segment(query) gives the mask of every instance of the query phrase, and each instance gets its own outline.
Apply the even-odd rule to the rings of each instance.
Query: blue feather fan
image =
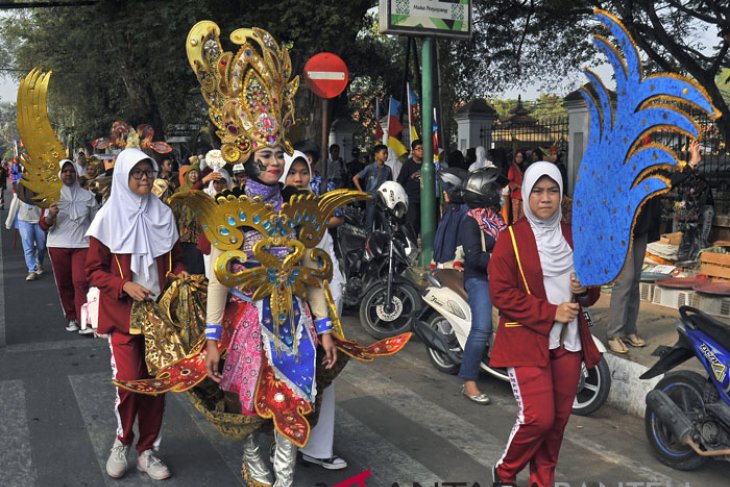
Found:
[[[690,107],[704,112],[714,119],[719,115],[704,89],[691,79],[672,73],[661,73],[644,77],[639,55],[634,41],[619,20],[607,12],[596,10],[596,16],[611,32],[623,54],[603,36],[594,35],[594,45],[607,56],[615,73],[616,83],[616,100],[612,102],[609,92],[595,73],[585,70],[591,85],[580,88],[590,113],[590,134],[587,148],[578,171],[574,193],[572,226],[575,252],[574,257],[577,276],[584,285],[602,285],[614,281],[621,273],[632,243],[632,228],[641,206],[649,199],[671,189],[667,180],[653,173],[659,168],[677,168],[678,155],[668,147],[656,143],[642,144],[641,139],[655,131],[671,131],[695,138],[699,136],[699,126],[683,108]]]

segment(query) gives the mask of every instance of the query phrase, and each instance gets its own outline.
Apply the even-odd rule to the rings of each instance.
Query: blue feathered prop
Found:
[[[703,111],[713,118],[720,116],[704,89],[691,79],[672,73],[660,73],[644,77],[638,51],[632,38],[618,19],[607,12],[596,9],[596,16],[613,34],[624,56],[603,36],[595,35],[593,42],[609,59],[616,76],[616,99],[613,103],[605,86],[591,70],[585,70],[591,85],[580,88],[590,113],[590,132],[589,141],[576,178],[572,225],[575,250],[574,257],[577,276],[584,285],[602,285],[614,281],[621,273],[632,243],[632,229],[640,208],[648,199],[671,189],[668,180],[654,173],[659,168],[677,168],[678,155],[668,147],[656,143],[642,144],[642,138],[655,131],[671,131],[695,138],[699,136],[699,126],[683,108],[688,106]]]

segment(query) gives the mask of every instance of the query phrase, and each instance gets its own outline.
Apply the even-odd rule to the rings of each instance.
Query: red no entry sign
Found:
[[[309,59],[304,68],[305,81],[311,90],[319,97],[329,99],[340,95],[347,85],[349,77],[349,73],[346,65],[342,59],[336,55],[328,52],[324,52],[316,55]]]

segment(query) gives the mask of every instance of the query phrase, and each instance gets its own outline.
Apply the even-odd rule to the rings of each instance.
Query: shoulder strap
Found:
[[[521,262],[515,236],[513,231],[513,227],[509,225],[508,229],[510,234],[515,256],[520,273],[527,293],[531,294],[524,272]]]

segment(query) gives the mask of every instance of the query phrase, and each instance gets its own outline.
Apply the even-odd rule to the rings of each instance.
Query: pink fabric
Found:
[[[220,387],[224,390],[238,394],[244,415],[255,416],[254,398],[262,360],[263,352],[258,310],[255,306],[241,301],[241,305],[247,307],[240,322],[234,324],[234,332],[227,353]]]

